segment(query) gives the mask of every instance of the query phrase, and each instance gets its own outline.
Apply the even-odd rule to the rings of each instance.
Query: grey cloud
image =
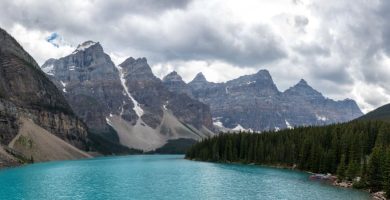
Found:
[[[298,15],[294,17],[295,26],[299,28],[305,27],[307,24],[308,26],[309,20],[307,17],[301,15]]]
[[[96,16],[102,15],[106,17],[120,17],[124,14],[128,13],[129,14],[138,14],[145,15],[146,13],[149,15],[159,14],[163,11],[174,9],[184,9],[192,0],[145,0],[140,1],[138,0],[120,0],[110,1],[102,0],[98,0],[94,2],[96,9]]]
[[[166,59],[170,60],[171,59],[219,59],[238,65],[247,65],[252,66],[280,59],[286,56],[285,52],[282,45],[274,34],[270,32],[270,28],[264,25],[260,25],[248,28],[249,29],[241,33],[242,27],[239,25],[227,26],[221,29],[213,27],[213,24],[205,24],[200,20],[194,28],[201,31],[197,34],[192,36],[194,38],[188,38],[189,43],[178,44],[175,48],[170,49],[166,49],[168,53],[164,55]],[[181,34],[187,34],[185,30]]]
[[[150,0],[143,1],[129,0],[108,1],[102,0],[90,0],[83,10],[77,11],[71,1],[53,1],[45,0],[37,2],[30,2],[21,7],[11,1],[4,3],[7,7],[6,12],[2,12],[2,19],[7,18],[9,23],[17,22],[31,29],[45,30],[59,33],[72,42],[91,39],[98,40],[107,45],[108,49],[132,49],[143,53],[153,61],[186,60],[220,60],[237,65],[253,66],[278,60],[287,56],[282,41],[267,25],[261,24],[248,27],[241,24],[222,19],[216,16],[192,11],[190,7],[191,0],[171,0],[166,1]],[[169,14],[174,15],[175,19],[170,19]]]
[[[379,5],[379,9],[376,10],[376,17],[381,20],[379,20],[380,26],[383,28],[379,29],[382,31],[381,34],[383,42],[383,47],[388,55],[390,56],[390,23],[389,25],[390,14],[389,9],[390,11],[390,1],[386,0],[381,0]]]
[[[351,76],[344,66],[333,67],[335,66],[330,67],[326,65],[315,65],[317,66],[311,68],[311,75],[316,78],[314,79],[321,80],[325,80],[330,81],[334,83],[336,83],[340,85],[347,84],[352,84],[353,80]]]
[[[312,55],[313,56],[319,55],[320,56],[330,56],[330,49],[327,47],[326,46],[314,43],[306,44],[308,43],[301,43],[299,44],[294,46],[293,49],[298,52],[304,56]]]
[[[304,78],[312,81],[318,90],[341,96],[353,88],[357,78],[365,84],[383,88],[390,95],[390,71],[384,62],[385,56],[390,56],[390,0],[380,0],[378,4],[364,0],[357,0],[352,4],[347,0],[332,0],[314,1],[307,7],[310,11],[310,15],[298,15],[287,13],[274,13],[289,16],[289,23],[259,20],[257,24],[243,24],[227,15],[220,15],[205,5],[206,12],[199,12],[201,1],[181,0],[124,0],[108,1],[104,0],[74,1],[55,1],[51,0],[29,1],[12,1],[0,0],[0,25],[9,28],[18,23],[30,30],[57,32],[74,45],[85,40],[93,40],[100,41],[108,52],[118,52],[124,55],[146,57],[153,63],[200,60],[209,61],[219,60],[238,67],[257,67],[280,68],[290,71],[282,78],[292,80]],[[371,95],[382,100],[362,96],[364,103],[375,106],[384,101],[385,96]],[[299,0],[291,0],[290,5],[298,7],[309,5]],[[294,33],[280,32],[272,28],[279,26]],[[277,34],[285,34],[292,37],[286,37]],[[306,41],[309,36],[314,38]],[[334,89],[338,84],[340,88]],[[193,7],[196,2],[198,7]],[[283,38],[293,38],[288,40]]]
[[[114,45],[131,47],[147,53],[150,60],[158,62],[173,60],[220,60],[237,65],[253,66],[262,63],[266,63],[286,57],[285,47],[280,38],[271,31],[271,28],[266,25],[262,24],[251,26],[244,26],[243,24],[230,22],[188,11],[175,12],[175,18],[178,18],[173,22],[167,23],[162,19],[153,19],[149,17],[139,18],[124,18],[118,22],[124,25],[113,31]],[[165,27],[160,25],[166,23]]]
[[[22,1],[24,2],[14,1],[0,0],[1,5],[0,10],[0,23],[4,26],[11,26],[16,22],[30,29],[53,31],[60,32],[70,37],[77,36],[82,36],[85,40],[92,36],[97,35],[109,34],[107,27],[115,26],[118,19],[124,16],[133,15],[148,15],[153,16],[174,9],[184,9],[192,0],[144,0],[140,1],[134,0],[118,0],[114,1],[98,0],[87,0],[82,2],[76,1],[54,1],[50,0],[32,1]]]

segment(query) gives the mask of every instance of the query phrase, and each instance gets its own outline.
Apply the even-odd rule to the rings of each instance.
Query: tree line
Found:
[[[270,131],[258,134],[245,132],[235,133],[222,133],[215,137],[205,139],[191,147],[187,152],[186,158],[191,159],[216,162],[228,162],[251,163],[266,165],[274,165],[290,167],[295,167],[298,169],[318,173],[329,173],[337,175],[340,180],[346,180],[353,181],[354,187],[370,189],[373,192],[383,190],[390,194],[390,123],[379,121],[351,121],[353,122],[317,127],[313,126],[309,127],[300,127],[278,131]]]

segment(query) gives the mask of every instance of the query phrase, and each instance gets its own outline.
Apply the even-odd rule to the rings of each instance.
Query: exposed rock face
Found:
[[[123,70],[123,76],[126,82],[126,86],[131,94],[135,99],[136,101],[140,103],[143,111],[142,116],[142,120],[150,126],[150,127],[155,128],[160,124],[163,114],[163,106],[168,100],[168,91],[166,90],[161,82],[161,80],[154,76],[147,62],[146,58],[135,59],[131,57],[126,59],[123,63],[119,65]]]
[[[283,98],[283,105],[285,105],[287,111],[285,116],[289,123],[293,125],[318,125],[334,123],[343,122],[349,121],[358,117],[362,115],[362,113],[354,100],[348,99],[340,101],[335,101],[331,99],[326,98],[320,93],[312,88],[306,81],[302,79],[294,86],[288,89],[282,94]],[[303,113],[307,113],[306,115]]]
[[[164,85],[166,86],[169,91],[173,92],[186,94],[191,97],[192,97],[191,91],[190,90],[187,86],[187,84],[183,81],[181,76],[175,71],[173,71],[164,77],[163,80]]]
[[[9,35],[4,30],[0,29],[0,131],[0,145],[7,146],[11,141],[20,131],[20,119],[23,118],[30,120],[41,128],[69,143],[81,149],[88,150],[87,141],[87,130],[85,125],[74,114],[63,95],[57,88],[45,75],[31,56]]]
[[[120,65],[124,70],[126,80],[126,84],[130,92],[134,97],[142,106],[145,111],[142,118],[147,124],[154,128],[161,123],[161,120],[164,108],[171,110],[176,117],[181,121],[192,125],[198,129],[200,129],[204,126],[209,129],[213,130],[211,115],[208,106],[196,100],[191,99],[188,95],[178,92],[170,92],[160,79],[154,76],[145,58],[133,59],[135,58],[129,58]]]
[[[125,96],[118,73],[118,71],[108,55],[104,53],[103,49],[100,44],[91,41],[87,41],[79,46],[72,54],[57,60],[51,59],[44,63],[42,68],[57,84],[61,89],[75,112],[80,117],[86,122],[89,128],[93,131],[104,132],[110,128],[106,125],[106,117],[112,114],[120,115],[129,121],[135,123],[136,119],[135,113],[132,109],[133,103]]]
[[[145,58],[127,58],[120,66],[115,66],[108,55],[103,50],[99,43],[88,41],[79,46],[75,52],[68,56],[56,60],[51,58],[41,67],[57,86],[61,89],[78,116],[82,118],[94,132],[106,135],[111,127],[116,131],[115,136],[121,144],[131,148],[137,148],[145,151],[153,150],[162,146],[170,139],[189,138],[198,140],[211,134],[213,129],[211,113],[208,106],[183,94],[178,94],[167,89],[159,78],[155,77]]]
[[[277,130],[285,128],[291,128],[294,126],[319,125],[349,121],[363,114],[353,100],[336,101],[326,98],[320,93],[309,86],[306,81],[302,80],[297,84],[284,92],[280,92],[275,85],[269,72],[261,69],[258,73],[250,75],[243,76],[225,83],[216,83],[208,82],[202,73],[197,74],[195,78],[185,86],[174,81],[164,81],[165,85],[173,90],[184,93],[189,90],[191,95],[210,106],[214,121],[214,125],[221,130],[225,131],[230,130],[251,130],[255,131],[272,130]],[[170,75],[163,79],[170,80]],[[175,76],[175,80],[179,80],[179,78]]]

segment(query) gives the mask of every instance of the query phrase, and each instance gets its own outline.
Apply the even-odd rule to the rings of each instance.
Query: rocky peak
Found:
[[[188,83],[188,86],[194,90],[199,90],[206,87],[209,87],[217,85],[217,84],[209,82],[206,79],[202,72],[199,72],[192,81]]]
[[[267,97],[276,95],[280,93],[273,81],[271,76],[269,72],[266,70],[261,70],[256,73],[257,74],[245,75],[240,77],[236,79],[226,82],[227,93],[232,94],[244,94],[260,96],[267,96]]]
[[[272,80],[272,78],[268,70],[262,69],[258,71],[255,75],[256,78],[267,79],[265,80],[269,79],[267,80]]]
[[[88,49],[96,49],[101,51],[102,53],[103,49],[99,42],[90,41],[86,41],[81,44],[80,43],[72,54],[77,54],[75,53],[86,51]]]
[[[302,79],[300,79],[300,81],[295,85],[308,86],[309,86],[306,80]]]
[[[202,72],[199,72],[191,82],[208,82],[206,78],[205,77]]]
[[[126,76],[129,75],[130,75],[136,79],[143,80],[153,79],[157,79],[157,77],[155,77],[148,63],[146,58],[139,58],[135,59],[132,57],[129,58],[124,61],[124,62],[119,65],[123,70]]]
[[[174,71],[170,73],[163,78],[163,83],[168,90],[172,92],[181,93],[187,94],[188,96],[192,97],[192,95],[189,88],[188,88],[186,83],[183,81],[181,76],[175,71]]]
[[[285,94],[289,95],[305,97],[318,98],[324,98],[322,94],[314,89],[303,79],[301,79],[297,84],[292,87],[291,87],[284,92]]]
[[[246,75],[240,77],[227,82],[228,85],[243,85],[247,84],[248,85],[257,83],[258,85],[265,86],[275,86],[271,76],[269,72],[266,70],[259,70],[256,74]]]
[[[124,95],[124,90],[122,83],[118,74],[118,70],[109,56],[104,52],[102,46],[97,42],[87,41],[77,46],[79,47],[71,54],[59,59],[50,59],[42,66],[42,70],[47,73],[60,90],[62,90],[75,113],[84,120],[90,129],[95,132],[100,132],[109,131],[105,118],[111,114],[119,114],[128,121],[135,121],[136,117],[132,109],[133,105],[129,98]]]
[[[163,78],[163,82],[185,82],[181,79],[183,78],[175,71],[172,71],[172,72],[168,74]]]

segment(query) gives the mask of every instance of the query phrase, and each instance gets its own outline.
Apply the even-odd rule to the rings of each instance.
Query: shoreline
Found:
[[[150,155],[183,155],[184,157],[184,154],[146,154],[148,153],[141,154],[113,155],[104,155],[99,153],[93,152],[92,153],[90,158],[71,159],[59,160],[51,160],[34,162],[30,163],[26,162],[15,161],[11,162],[3,160],[0,159],[0,171],[2,170],[16,168],[25,166],[33,164],[44,163],[54,162],[69,161],[73,161],[86,160],[96,158],[116,157],[131,156],[138,156],[143,155],[147,156]],[[89,154],[91,152],[85,152]]]
[[[337,178],[333,180],[329,180],[325,179],[322,180],[310,179],[310,175],[308,178],[311,182],[312,181],[322,182],[335,187],[351,189],[363,191],[369,193],[371,197],[371,199],[378,200],[386,200],[385,193],[382,191],[376,192],[372,192],[368,191],[370,190],[353,188],[352,182],[350,181],[339,181]],[[201,162],[215,163],[222,164],[234,164],[247,166],[251,166],[266,167],[278,169],[283,169],[295,171],[302,172],[313,175],[322,175],[324,174],[310,172],[310,171],[301,170],[296,167],[296,165],[292,166],[284,165],[271,165],[251,163],[233,162],[216,162],[208,161],[193,159],[189,159],[184,157],[183,159],[192,161]],[[35,163],[30,163],[2,162],[0,160],[0,171],[2,170],[15,168],[20,167],[22,167],[30,164],[34,164]],[[35,162],[38,163],[53,162],[51,161],[46,161],[42,162]],[[150,154],[137,154],[140,155],[152,155]],[[122,155],[117,155],[113,157],[122,156],[124,155]],[[333,175],[329,174],[329,176],[336,177]],[[77,160],[84,160],[82,159],[74,159]],[[52,160],[55,161],[61,161],[59,160]],[[67,161],[65,160],[60,160],[63,161]],[[103,156],[101,157],[105,157],[107,156]]]
[[[376,192],[372,192],[368,191],[370,190],[353,188],[352,183],[353,182],[343,181],[338,182],[338,178],[333,181],[327,180],[317,180],[328,184],[332,186],[340,188],[344,188],[362,191],[369,193],[371,197],[371,199],[378,200],[386,200],[385,193],[382,191]],[[292,166],[284,165],[273,165],[259,164],[253,163],[233,162],[216,162],[208,161],[193,159],[184,158],[184,159],[194,161],[195,161],[224,164],[235,164],[251,166],[268,167],[278,169],[285,169],[289,170],[302,172],[307,173],[312,175],[321,174],[319,173],[315,173],[308,171],[302,170],[297,168],[296,165]],[[311,181],[317,181],[315,180],[311,180],[310,177],[308,179]],[[335,175],[329,174],[333,177]]]

